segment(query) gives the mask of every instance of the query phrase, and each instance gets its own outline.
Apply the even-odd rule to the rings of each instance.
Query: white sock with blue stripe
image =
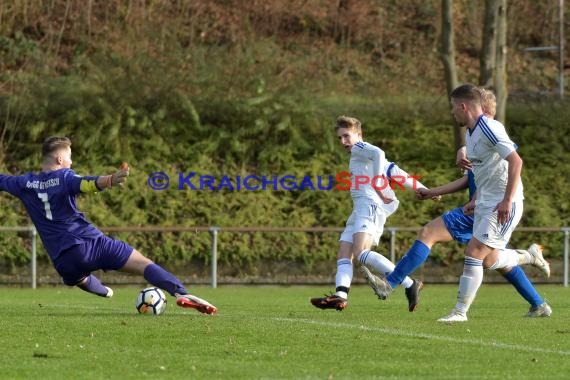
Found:
[[[389,274],[394,271],[395,265],[387,258],[381,254],[374,251],[364,250],[358,255],[358,259],[360,263],[374,269],[376,272],[387,276]],[[413,283],[413,281],[410,277],[406,276],[402,282],[402,286],[406,288],[410,287]]]
[[[483,260],[476,259],[471,257],[465,257],[463,274],[460,278],[459,289],[456,306],[454,308],[465,316],[469,309],[483,280]]]

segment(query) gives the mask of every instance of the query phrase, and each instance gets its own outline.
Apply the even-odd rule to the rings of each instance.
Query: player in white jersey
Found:
[[[466,249],[464,268],[460,281],[457,302],[451,313],[437,321],[450,323],[467,321],[467,313],[482,282],[483,276],[483,262],[486,258],[498,256],[499,250],[505,248],[514,229],[522,217],[523,205],[523,195],[521,178],[522,160],[516,150],[516,145],[512,142],[501,123],[485,116],[482,109],[482,93],[475,85],[465,84],[453,90],[450,96],[453,116],[459,124],[467,126],[466,139],[467,155],[472,164],[477,193],[473,200],[464,207],[465,211],[474,210],[473,236]]]
[[[353,201],[353,211],[347,221],[345,229],[341,235],[337,260],[336,289],[333,295],[311,299],[311,303],[316,307],[323,309],[335,309],[340,311],[347,307],[348,295],[353,276],[353,257],[357,258],[363,265],[369,266],[376,271],[383,274],[393,271],[395,265],[384,256],[371,250],[372,246],[378,244],[386,220],[397,208],[399,203],[392,187],[402,187],[415,190],[425,186],[393,163],[387,160],[383,151],[379,148],[363,141],[360,121],[352,117],[342,116],[337,119],[335,128],[339,141],[351,156],[349,166],[351,177],[350,191]],[[419,292],[423,285],[420,281],[407,277],[402,281],[409,304],[414,308],[418,300]]]
[[[474,218],[472,214],[466,216],[463,212],[463,207],[458,207],[445,213],[424,226],[418,234],[418,238],[409,250],[396,265],[395,270],[385,278],[378,277],[362,266],[362,271],[376,295],[381,299],[386,299],[406,275],[410,275],[421,265],[426,261],[434,244],[453,240],[465,244],[472,238]],[[531,317],[547,317],[551,315],[552,309],[539,294],[519,265],[532,264],[541,270],[546,277],[550,277],[550,264],[542,257],[542,246],[533,243],[528,250],[502,249],[496,262],[489,255],[483,263],[483,267],[487,269],[494,269],[501,273],[515,288],[524,299],[529,302],[530,308],[526,316]],[[416,196],[420,199],[429,199],[436,195],[442,195],[469,188],[469,200],[475,196],[475,185],[471,162],[467,159],[465,145],[457,151],[456,162],[461,168],[467,170],[464,177],[439,187],[430,189],[417,189]],[[491,91],[479,88],[482,93],[482,111],[492,119],[496,112],[496,97]]]

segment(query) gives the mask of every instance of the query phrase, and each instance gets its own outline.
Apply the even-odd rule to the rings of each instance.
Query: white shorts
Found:
[[[344,241],[349,243],[353,243],[353,236],[355,233],[364,232],[372,236],[373,245],[378,245],[381,236],[383,232],[385,221],[386,223],[386,215],[378,205],[374,204],[362,204],[360,205],[355,205],[352,213],[346,222],[346,226],[340,237],[339,241]]]
[[[493,211],[495,206],[476,205],[474,217],[473,236],[481,242],[490,247],[498,249],[504,249],[507,245],[514,230],[518,224],[523,214],[523,201],[512,202],[512,211],[509,220],[504,224],[499,224],[497,220],[498,215],[497,211]]]

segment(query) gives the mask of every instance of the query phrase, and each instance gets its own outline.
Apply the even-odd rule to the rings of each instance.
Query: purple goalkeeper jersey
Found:
[[[38,232],[46,250],[53,262],[57,259],[61,252],[73,246],[103,235],[101,231],[85,219],[84,214],[77,210],[75,196],[80,193],[81,180],[97,180],[96,176],[79,176],[73,170],[64,168],[55,171],[36,173],[28,173],[18,176],[4,175],[0,174],[0,191],[5,191],[17,197],[22,201]]]

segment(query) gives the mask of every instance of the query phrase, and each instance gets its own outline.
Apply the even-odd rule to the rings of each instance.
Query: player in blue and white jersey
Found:
[[[387,218],[397,209],[399,203],[393,190],[388,182],[395,179],[406,188],[415,190],[420,187],[425,187],[421,183],[394,164],[386,159],[385,154],[380,148],[363,141],[361,124],[359,120],[351,117],[342,116],[337,119],[335,129],[339,141],[351,156],[349,166],[351,177],[351,184],[350,191],[353,202],[353,211],[347,221],[345,230],[341,233],[339,250],[337,257],[337,271],[335,279],[336,288],[335,293],[329,296],[312,298],[311,303],[317,308],[342,310],[348,306],[348,295],[353,276],[353,266],[352,259],[356,258],[364,265],[369,266],[379,273],[388,273],[393,270],[394,264],[384,256],[371,250],[372,246],[378,244],[381,235]],[[409,304],[415,304],[422,285],[420,281],[405,277],[401,283],[406,289]]]
[[[206,301],[188,293],[179,279],[126,243],[109,237],[104,234],[86,219],[76,206],[76,196],[81,193],[94,193],[125,184],[129,171],[128,165],[122,165],[121,169],[111,175],[93,176],[79,176],[71,168],[71,141],[66,137],[55,137],[46,138],[42,146],[42,161],[40,173],[28,173],[16,176],[0,174],[0,191],[5,191],[20,199],[24,205],[33,223],[56,270],[66,285],[76,286],[85,291],[103,297],[111,298],[113,290],[105,286],[91,273],[96,270],[115,270],[142,275],[150,283],[166,291],[177,298],[177,304],[182,307],[190,307],[207,314],[215,314],[217,308]]]
[[[467,320],[467,313],[482,282],[483,274],[483,261],[490,255],[496,256],[499,250],[505,248],[514,229],[522,217],[523,207],[523,188],[521,178],[521,173],[523,162],[516,149],[516,145],[510,139],[503,124],[484,115],[482,108],[482,94],[475,85],[465,84],[454,89],[450,95],[453,115],[458,124],[467,126],[466,139],[467,158],[471,161],[477,189],[476,201],[470,202],[465,208],[474,208],[474,219],[473,236],[467,246],[463,273],[460,278],[457,302],[450,314],[439,319],[440,322],[462,322]]]
[[[433,246],[439,242],[456,241],[463,244],[467,243],[472,237],[474,218],[472,214],[465,214],[462,206],[444,213],[427,224],[420,230],[417,239],[410,249],[396,265],[395,269],[385,279],[377,277],[364,269],[365,276],[373,289],[380,299],[385,299],[396,287],[404,276],[410,275],[427,259]],[[488,256],[483,265],[489,269],[496,269],[507,279],[530,305],[530,309],[526,316],[533,317],[539,317],[550,316],[552,311],[550,307],[538,293],[523,271],[518,265],[531,264],[539,268],[548,278],[550,274],[550,265],[544,259],[542,255],[542,248],[537,244],[532,244],[528,250],[520,250],[506,249],[500,250],[498,257]],[[445,185],[429,189],[418,189],[416,193],[419,199],[428,199],[459,191],[468,188],[470,202],[475,195],[476,188],[470,162],[466,157],[465,148],[458,149],[456,160],[458,165],[467,171],[463,177]],[[496,108],[496,100],[494,94],[488,90],[480,89],[483,95],[482,106],[484,113],[490,117],[494,117]]]

